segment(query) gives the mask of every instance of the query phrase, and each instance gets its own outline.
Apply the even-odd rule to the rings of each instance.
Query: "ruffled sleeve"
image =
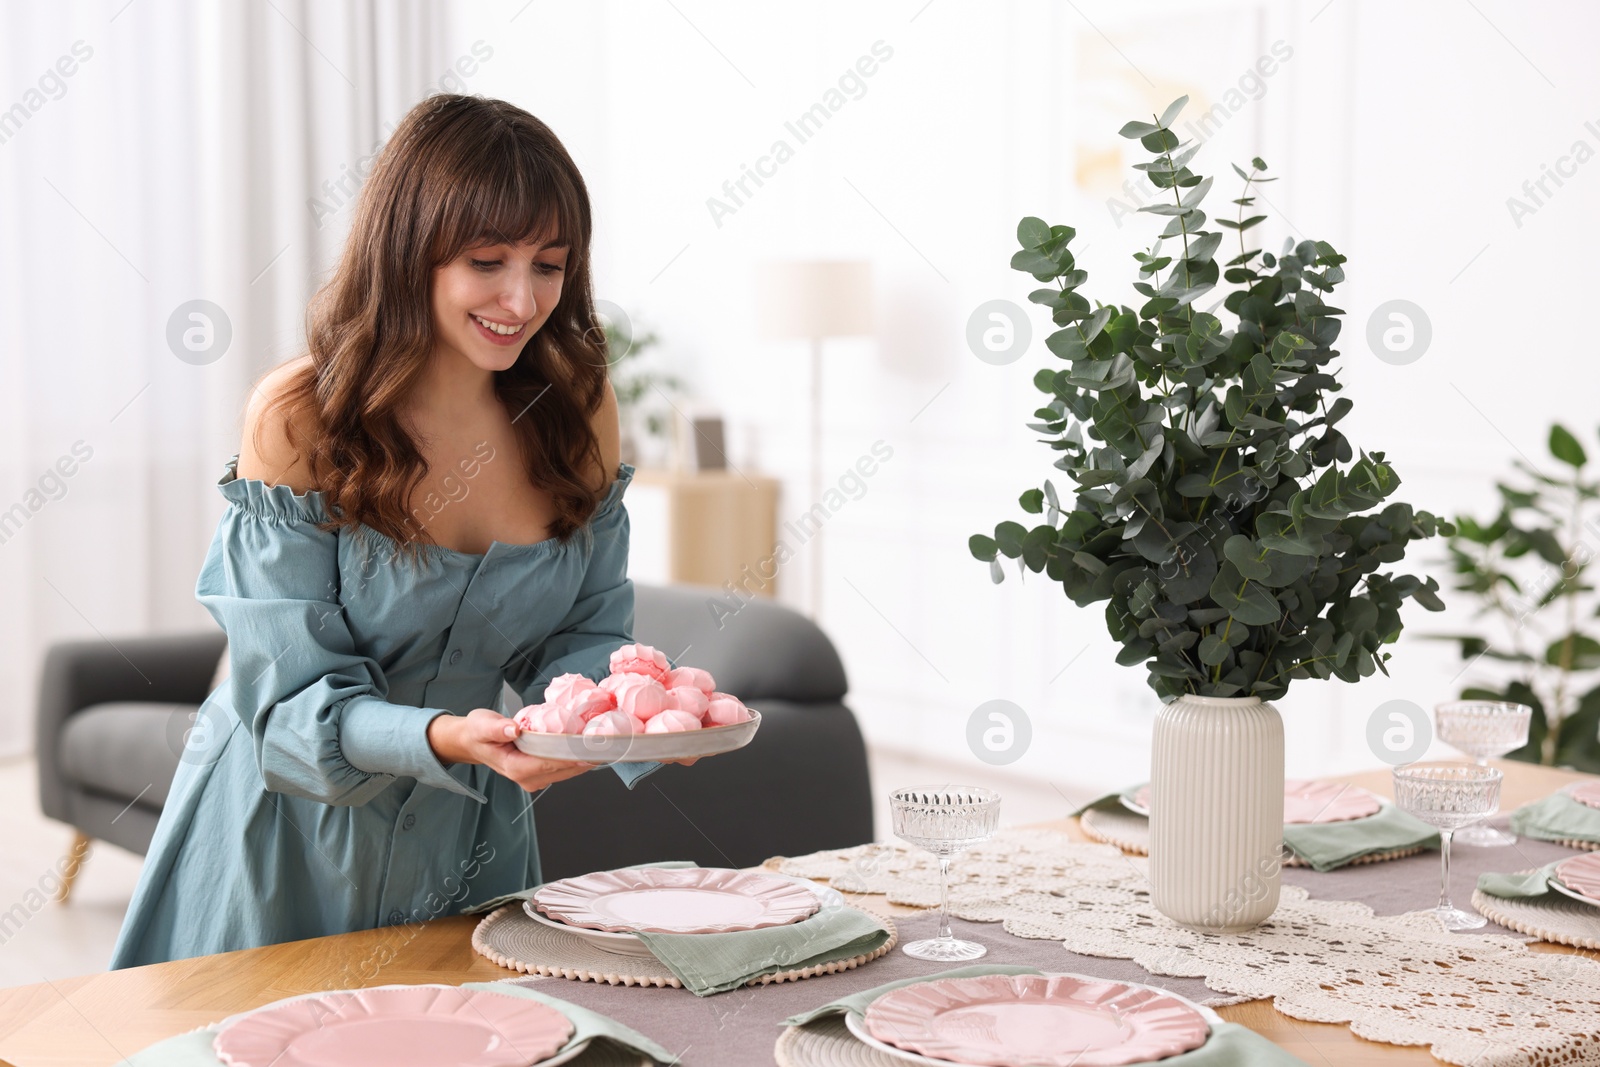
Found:
[[[484,796],[453,777],[435,755],[425,735],[429,721],[448,711],[387,702],[387,685],[380,664],[357,649],[341,605],[337,534],[316,526],[329,517],[321,493],[295,494],[290,487],[237,478],[237,456],[218,485],[229,505],[219,524],[197,582],[196,596],[227,633],[230,660],[229,683],[234,711],[249,732],[266,789],[337,805],[364,805],[400,776],[484,801]]]
[[[578,673],[597,681],[608,675],[610,653],[633,640],[634,587],[627,575],[630,523],[623,496],[636,470],[624,463],[587,524],[574,536],[587,558],[582,581],[573,605],[554,632],[544,641],[533,658],[533,666],[507,677],[525,704],[540,703],[550,680],[564,673]],[[630,789],[640,779],[661,766],[654,762],[619,762],[611,765]]]

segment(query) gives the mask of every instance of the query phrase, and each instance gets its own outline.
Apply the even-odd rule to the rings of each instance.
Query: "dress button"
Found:
[[[402,822],[402,830],[408,830],[412,829],[416,821],[416,817],[414,813],[407,813]]]
[[[461,659],[463,654],[461,650],[457,649],[450,654],[448,661],[451,665],[457,664]]]
[[[403,912],[398,908],[391,911],[388,918],[391,925],[399,925],[404,921],[405,917]]]

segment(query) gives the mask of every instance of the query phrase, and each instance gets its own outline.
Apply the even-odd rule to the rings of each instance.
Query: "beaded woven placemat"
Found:
[[[842,1015],[817,1020],[802,1027],[789,1026],[780,1036],[774,1048],[774,1057],[779,1067],[906,1067],[906,1060],[874,1048],[857,1039],[849,1030]]]
[[[1588,949],[1600,949],[1600,907],[1587,904],[1554,891],[1538,897],[1499,897],[1475,890],[1471,899],[1472,906],[1483,916],[1510,929],[1547,941]],[[1524,875],[1532,871],[1516,872]]]
[[[607,952],[570,933],[529,919],[519,902],[502,906],[483,918],[472,933],[473,950],[502,967],[531,974],[616,985],[682,988],[682,983],[665,964],[654,957],[630,956]],[[854,969],[889,952],[897,943],[899,933],[890,919],[874,914],[889,930],[890,938],[869,953],[845,955],[803,968],[782,971],[753,978],[745,985],[754,986],[797,980]]]

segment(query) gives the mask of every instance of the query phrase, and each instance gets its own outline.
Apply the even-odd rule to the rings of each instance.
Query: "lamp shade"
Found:
[[[760,264],[757,274],[757,314],[759,334],[766,339],[810,339],[871,334],[874,328],[871,262],[866,261],[786,261]]]

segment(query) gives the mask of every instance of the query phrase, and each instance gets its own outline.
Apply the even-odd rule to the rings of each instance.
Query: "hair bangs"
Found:
[[[561,167],[555,166],[510,130],[506,131],[506,144],[474,161],[474,166],[459,168],[457,180],[450,185],[434,243],[434,266],[445,264],[467,249],[500,244],[518,245],[534,241],[565,246],[576,254],[586,245],[588,236],[582,192],[574,187]]]

